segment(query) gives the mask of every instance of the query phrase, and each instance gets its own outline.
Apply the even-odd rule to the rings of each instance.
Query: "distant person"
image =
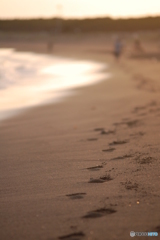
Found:
[[[144,50],[142,46],[141,42],[139,38],[139,36],[137,33],[134,37],[134,50],[136,50],[136,52],[144,52]]]
[[[123,48],[121,39],[119,38],[117,38],[115,42],[114,49],[114,54],[117,60],[118,59],[119,59],[122,53],[122,48]]]

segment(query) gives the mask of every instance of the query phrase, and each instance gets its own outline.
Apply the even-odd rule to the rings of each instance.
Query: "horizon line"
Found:
[[[55,19],[57,18],[65,20],[81,20],[92,19],[109,18],[113,20],[118,20],[123,19],[121,20],[125,19],[125,20],[129,19],[133,19],[148,18],[153,18],[160,17],[160,13],[158,14],[151,14],[137,15],[121,16],[113,17],[115,16],[109,15],[101,15],[91,16],[75,17],[71,17],[55,16],[48,16],[50,17],[44,16],[28,17],[23,18],[21,17],[4,18],[0,18],[0,20],[11,20],[9,21],[16,20],[36,20],[41,19],[45,20],[50,19]]]

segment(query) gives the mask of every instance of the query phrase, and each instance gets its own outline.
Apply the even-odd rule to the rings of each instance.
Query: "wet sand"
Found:
[[[84,239],[102,240],[109,239],[130,239],[130,231],[144,232],[149,231],[155,231],[160,233],[160,217],[159,213],[160,207],[160,152],[159,148],[160,142],[160,84],[159,77],[160,62],[154,58],[130,58],[128,49],[118,63],[109,52],[111,46],[101,39],[93,41],[89,36],[85,41],[62,42],[55,45],[54,53],[60,56],[74,57],[78,59],[88,59],[110,64],[109,70],[112,74],[111,79],[92,86],[76,89],[77,94],[66,98],[63,102],[52,104],[31,109],[21,115],[5,121],[0,124],[0,144],[1,148],[0,155],[0,216],[1,229],[0,238],[7,240],[23,240]],[[25,51],[46,52],[46,43],[6,41],[1,43],[1,47],[13,47]],[[152,52],[152,43],[148,49]]]

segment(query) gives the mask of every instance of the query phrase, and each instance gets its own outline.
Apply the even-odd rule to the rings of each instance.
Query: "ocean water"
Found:
[[[62,100],[69,95],[75,93],[76,88],[92,84],[95,84],[109,77],[109,73],[107,74],[105,70],[109,67],[105,64],[88,61],[81,61],[42,54],[21,52],[17,52],[13,49],[0,49],[0,121],[26,110],[31,107],[44,104],[51,103],[51,102],[55,103]]]

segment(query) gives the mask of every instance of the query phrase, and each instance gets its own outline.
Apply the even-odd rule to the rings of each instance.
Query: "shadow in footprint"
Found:
[[[131,134],[129,135],[134,137],[139,136],[144,136],[145,134],[146,133],[141,131],[136,133]]]
[[[134,120],[130,121],[124,123],[129,127],[133,127],[137,126],[140,122],[140,120]]]
[[[128,143],[128,140],[120,140],[118,141],[114,141],[108,144],[111,146],[116,145],[124,144]]]
[[[137,108],[136,106],[132,112],[135,113],[139,113],[139,111],[144,111],[146,108],[146,106],[138,106]]]
[[[91,138],[87,139],[87,141],[97,141],[99,139],[97,138]]]
[[[97,171],[101,169],[102,168],[104,167],[101,165],[96,165],[98,166],[89,167],[85,169],[92,171]]]
[[[154,158],[149,156],[147,156],[140,155],[135,158],[135,159],[138,163],[143,164],[149,164],[153,162],[153,161],[157,159]]]
[[[112,152],[117,149],[114,148],[111,148],[102,150],[104,152]]]
[[[127,181],[125,182],[121,182],[122,186],[123,184],[127,190],[133,190],[137,191],[139,185],[136,183],[132,183],[131,181]]]
[[[82,217],[83,218],[97,218],[112,214],[118,211],[115,210],[110,208],[100,208],[102,209],[98,209],[93,211],[88,212],[87,214]]]
[[[94,131],[104,131],[104,128],[95,128]]]
[[[78,240],[85,236],[86,235],[82,232],[76,232],[74,233],[62,236],[61,235],[58,239],[72,240]]]
[[[71,199],[75,200],[76,199],[81,199],[85,196],[83,195],[86,195],[86,193],[75,193],[71,194],[67,194],[66,196],[70,198]]]
[[[113,180],[110,175],[111,174],[107,174],[99,178],[95,179],[91,178],[89,181],[89,183],[104,183],[104,182]]]
[[[103,135],[115,134],[115,130],[107,130],[109,131],[102,130],[101,133]]]
[[[154,101],[152,101],[147,105],[150,106],[156,106],[158,103],[157,102],[153,100]]]
[[[121,156],[114,158],[110,159],[112,160],[119,160],[129,158],[133,156],[131,155],[123,155],[125,156]]]
[[[140,120],[135,119],[137,120],[123,121],[118,123],[114,123],[115,126],[123,125],[127,125],[129,127],[133,127],[137,126],[140,122]]]
[[[141,159],[140,159],[139,163],[140,161],[140,164],[147,164],[151,163],[154,159],[151,157],[145,157]]]

